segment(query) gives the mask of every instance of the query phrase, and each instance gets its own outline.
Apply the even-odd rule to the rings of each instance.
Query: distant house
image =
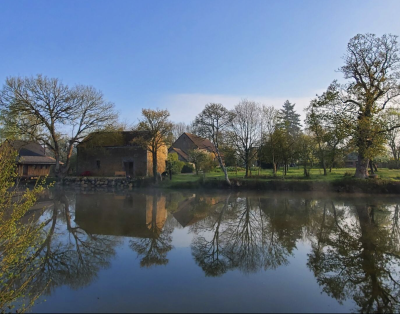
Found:
[[[36,142],[31,141],[17,140],[6,140],[2,147],[7,143],[18,153],[17,160],[16,159],[17,165],[18,175],[23,178],[31,178],[33,179],[42,176],[49,176],[51,167],[56,164],[56,160],[53,158],[46,155],[45,147]]]
[[[197,149],[205,151],[211,153],[216,153],[215,147],[209,140],[190,133],[185,132],[174,142],[168,150],[168,153],[178,153],[178,159],[181,161],[188,162],[188,155],[189,151]]]
[[[117,131],[115,132],[97,132],[89,134],[81,143],[77,145],[77,175],[83,175],[106,176],[121,176],[140,177],[152,175],[152,154],[138,143],[139,138],[146,138],[148,133],[140,131]],[[161,173],[165,171],[167,155],[167,146],[162,146],[158,152],[157,172]]]

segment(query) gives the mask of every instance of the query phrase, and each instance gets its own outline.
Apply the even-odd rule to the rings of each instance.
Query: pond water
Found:
[[[40,249],[40,256],[44,258],[31,289],[44,292],[31,309],[35,312],[318,312],[399,311],[400,287],[399,197],[391,196],[294,194],[276,193],[216,193],[192,191],[160,191],[88,192],[61,190],[53,190],[46,199],[37,204],[31,215],[36,222],[46,222],[44,243]]]

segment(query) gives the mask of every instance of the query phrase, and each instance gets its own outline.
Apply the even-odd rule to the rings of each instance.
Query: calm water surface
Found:
[[[400,197],[386,196],[379,197],[339,195],[244,193],[206,193],[194,191],[89,192],[53,190],[48,199],[38,204],[36,208],[47,206],[42,215],[40,210],[32,211],[32,218],[46,223],[45,241],[40,250],[41,256],[46,257],[42,262],[40,275],[35,280],[32,290],[46,290],[31,311],[38,312],[300,312],[399,311],[400,273],[399,211]]]

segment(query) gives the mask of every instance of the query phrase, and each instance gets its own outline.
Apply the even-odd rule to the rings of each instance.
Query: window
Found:
[[[97,169],[100,169],[100,160],[96,160]]]

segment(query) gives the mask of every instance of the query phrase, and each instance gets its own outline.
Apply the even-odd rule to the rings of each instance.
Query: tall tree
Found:
[[[224,173],[225,177],[225,181],[230,185],[228,174],[223,162],[219,149],[219,144],[221,140],[221,136],[223,131],[227,129],[231,124],[235,114],[227,110],[222,104],[212,103],[206,105],[204,110],[198,115],[197,115],[193,124],[197,131],[199,135],[209,139],[214,144],[216,151],[217,158],[220,166]]]
[[[279,114],[278,115],[280,122],[281,127],[285,129],[286,129],[290,136],[294,136],[299,134],[301,130],[300,116],[294,109],[295,104],[291,104],[287,99],[284,104],[282,109],[279,110]]]
[[[145,131],[147,135],[141,139],[142,145],[148,149],[152,153],[153,174],[155,184],[157,181],[157,176],[158,154],[159,150],[168,143],[172,142],[171,141],[170,137],[173,124],[168,119],[170,115],[169,110],[162,110],[158,109],[154,110],[150,109],[142,109],[142,114],[143,118],[139,123],[137,129],[140,131]]]
[[[106,127],[113,124],[117,118],[113,104],[105,100],[103,94],[92,87],[79,85],[71,88],[64,84],[58,79],[38,75],[34,77],[8,77],[0,93],[0,105],[1,113],[6,125],[12,125],[16,133],[26,138],[37,141],[47,146],[53,153],[56,160],[55,173],[57,177],[64,177],[68,171],[74,146],[82,140],[89,133]],[[60,164],[62,146],[59,142],[64,140],[68,138],[68,144],[66,158],[64,164]]]
[[[327,91],[335,96],[340,103],[334,115],[342,116],[342,121],[351,132],[352,140],[358,152],[358,161],[355,174],[357,178],[368,178],[368,168],[369,162],[380,149],[385,141],[385,134],[389,131],[400,126],[396,125],[389,128],[383,124],[379,114],[391,107],[395,107],[400,95],[400,86],[399,81],[400,73],[399,68],[400,64],[399,47],[396,36],[388,34],[378,37],[373,34],[358,34],[349,41],[344,58],[344,64],[339,70],[349,82],[342,84],[333,82]]]
[[[252,101],[245,100],[241,101],[238,105],[236,105],[233,111],[235,118],[232,120],[230,136],[232,142],[236,148],[239,155],[245,165],[246,173],[247,178],[249,175],[249,170],[251,163],[255,158],[260,144],[261,136],[261,117],[262,111],[260,105]]]

